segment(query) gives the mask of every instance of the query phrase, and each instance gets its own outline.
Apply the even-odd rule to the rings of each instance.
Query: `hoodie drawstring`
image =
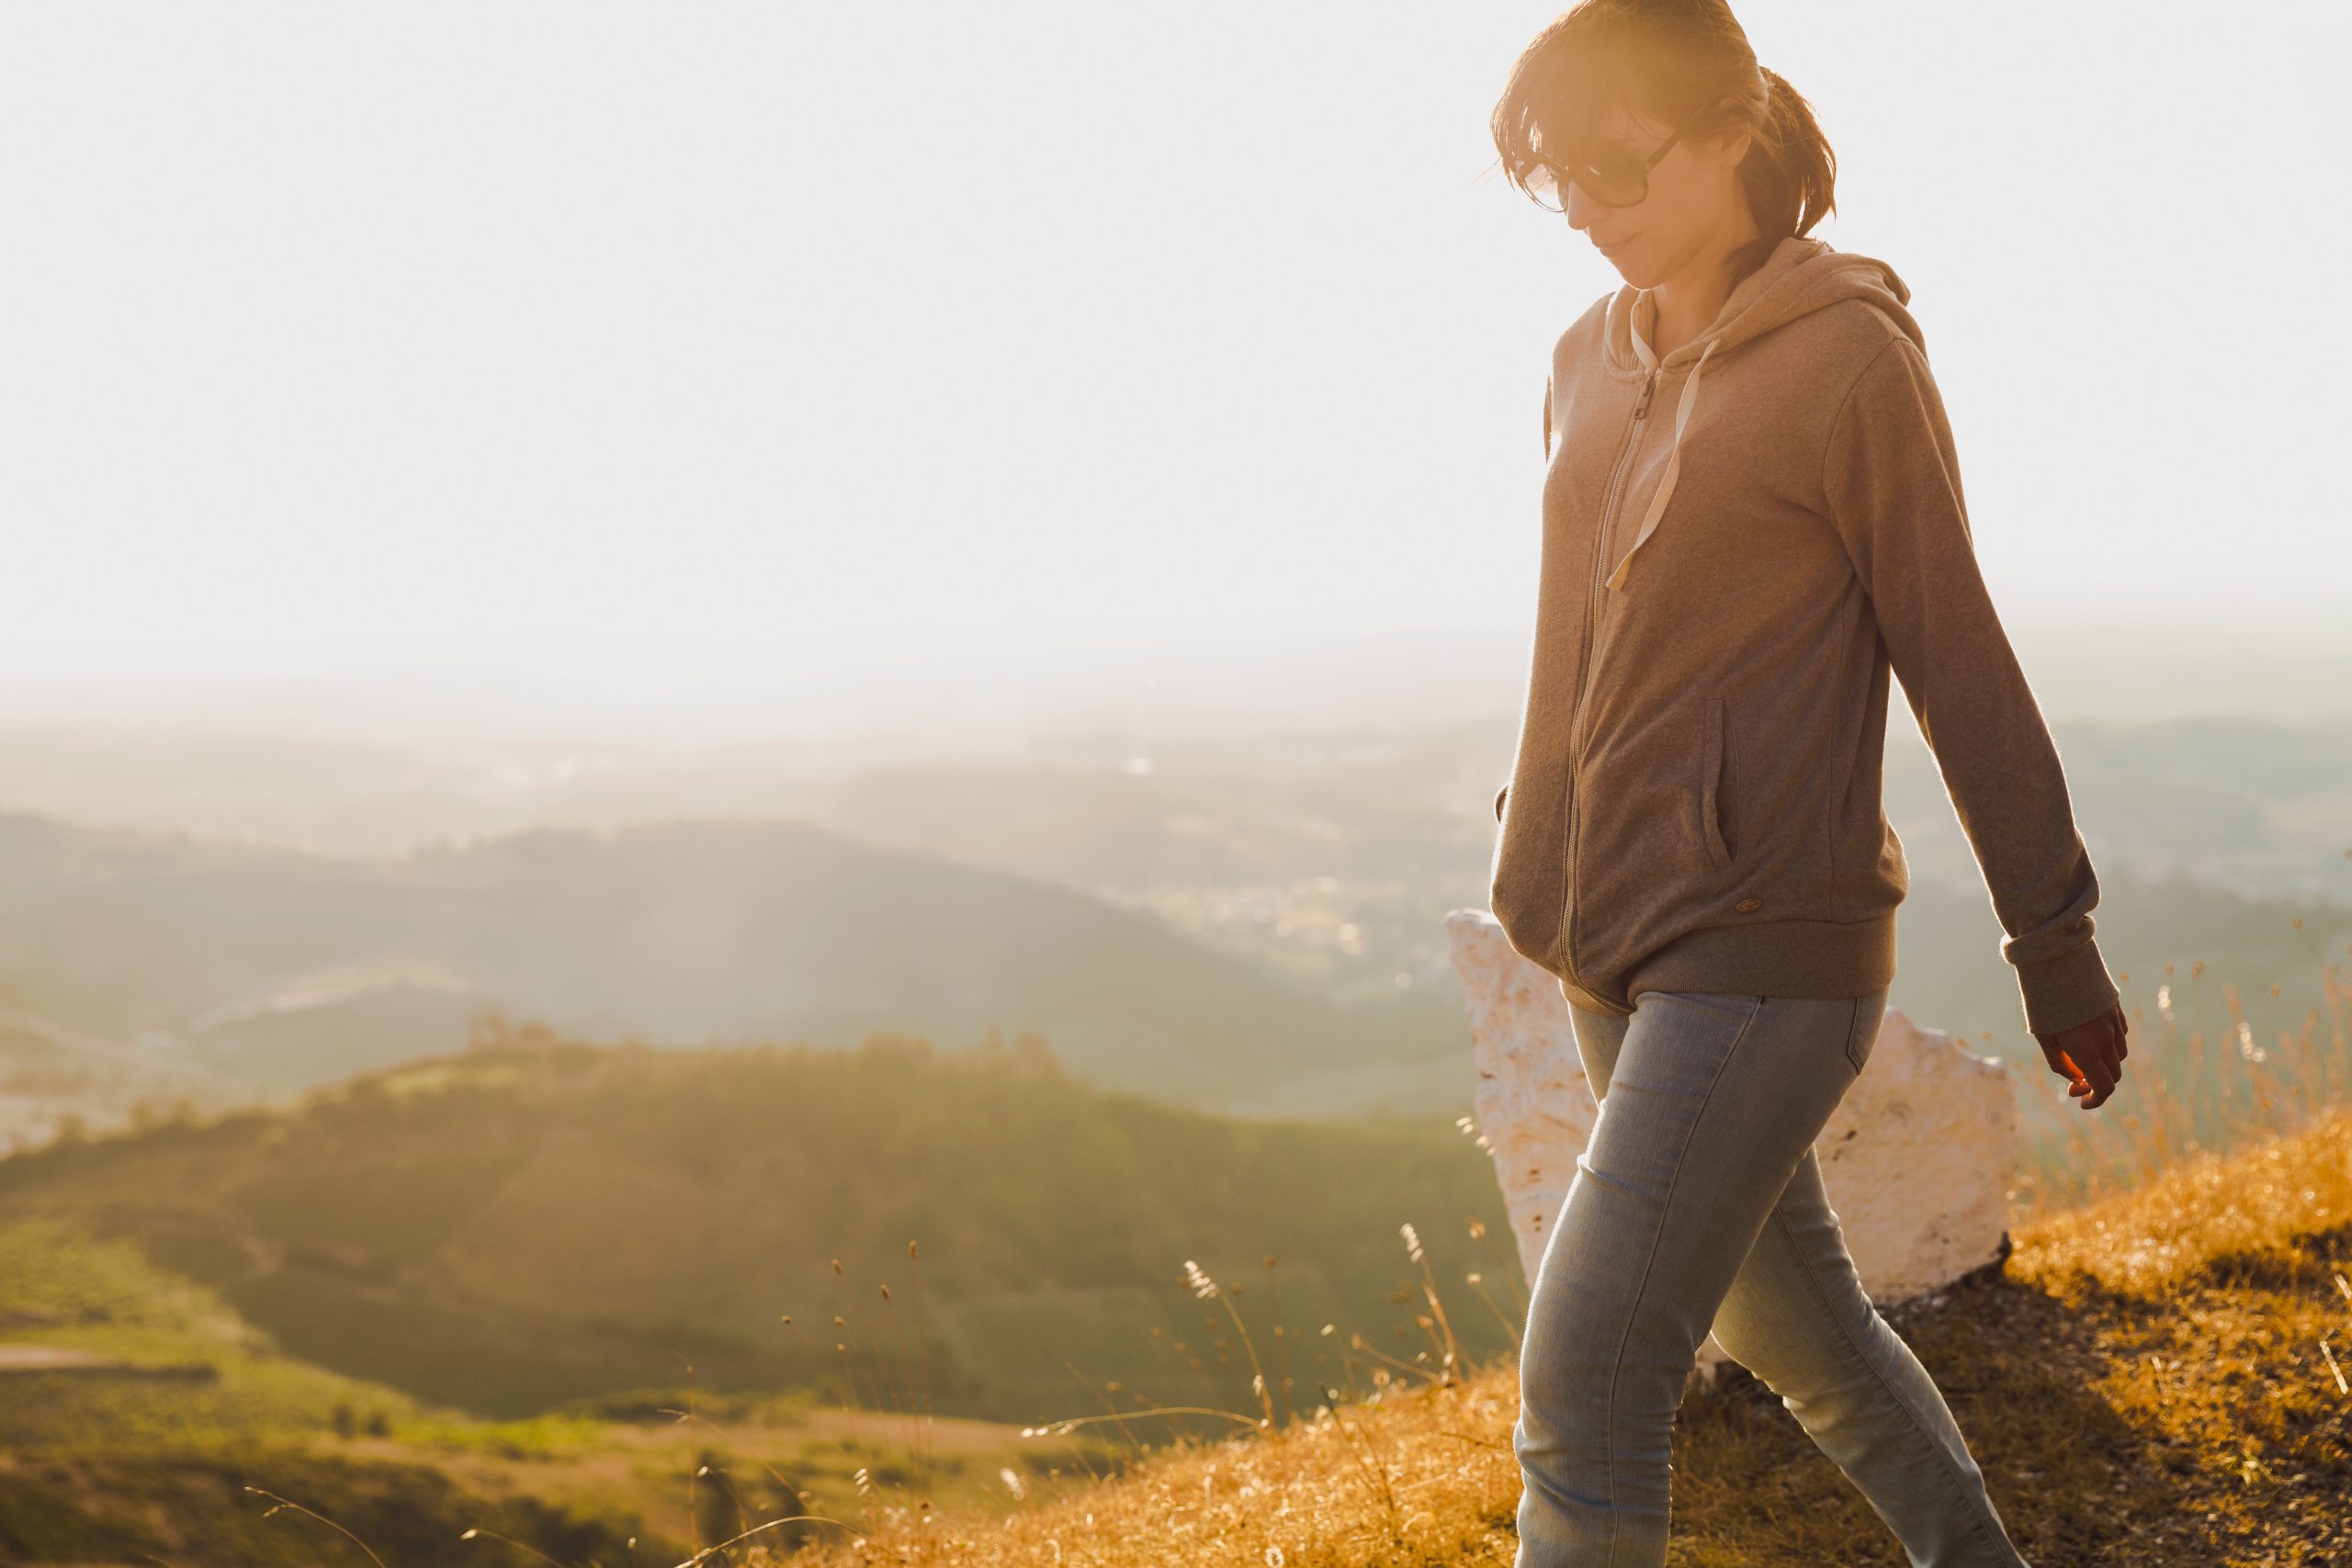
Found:
[[[1675,488],[1678,479],[1683,439],[1695,401],[1703,366],[1721,338],[1710,339],[1690,371],[1678,404],[1672,446],[1665,472],[1632,544],[1606,581],[1609,589],[1621,592],[1634,555],[1652,534]],[[1646,368],[1654,374],[1658,361],[1641,333],[1637,316],[1630,340]]]

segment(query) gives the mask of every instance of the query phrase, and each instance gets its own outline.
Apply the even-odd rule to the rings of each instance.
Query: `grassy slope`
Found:
[[[395,1563],[444,1561],[467,1528],[494,1529],[566,1561],[628,1562],[627,1539],[639,1538],[638,1561],[676,1562],[694,1543],[738,1529],[738,1506],[762,1518],[796,1509],[797,1492],[854,1495],[859,1467],[888,1483],[910,1480],[891,1418],[822,1408],[810,1398],[730,1400],[688,1393],[618,1396],[582,1411],[512,1422],[481,1422],[289,1358],[209,1291],[154,1266],[134,1244],[95,1237],[52,1219],[0,1223],[0,1563],[168,1561],[190,1568],[366,1561],[324,1527],[289,1513],[269,1520],[259,1487],[333,1516]],[[1023,1443],[1012,1427],[945,1419],[936,1424],[925,1470],[941,1502],[974,1500],[1008,1466],[1082,1463],[1093,1442]],[[25,1371],[32,1352],[79,1358],[72,1371]],[[692,1420],[667,1413],[692,1403]]]
[[[2017,1248],[2002,1273],[1887,1312],[1949,1396],[2015,1540],[2038,1568],[2093,1563],[2238,1565],[2342,1562],[2352,1550],[2352,1399],[2321,1346],[2344,1363],[2352,1326],[2352,1110],[2336,1109],[2295,1135],[2169,1168],[2142,1188],[2016,1227]],[[999,1568],[1054,1562],[1070,1568],[1138,1568],[1147,1563],[1282,1563],[1286,1568],[1503,1567],[1511,1562],[1519,1474],[1508,1443],[1517,1404],[1513,1369],[1506,1359],[1450,1388],[1406,1382],[1309,1424],[1144,1458],[1120,1480],[1068,1483],[918,1528],[853,1516],[865,1544],[794,1557],[794,1568],[938,1562]],[[1676,1435],[1673,1563],[1684,1568],[1904,1563],[1902,1551],[1874,1513],[1761,1384],[1739,1372],[1686,1402]]]
[[[179,1440],[219,1432],[326,1427],[340,1404],[362,1424],[371,1416],[407,1417],[417,1406],[401,1395],[285,1358],[212,1292],[153,1265],[134,1245],[92,1237],[54,1220],[0,1223],[0,1353],[34,1347],[77,1353],[119,1371],[48,1374],[12,1371],[3,1385],[16,1395],[0,1400],[0,1449],[72,1442]]]
[[[1025,1423],[1087,1407],[1089,1383],[1116,1378],[1178,1404],[1245,1398],[1250,1370],[1183,1292],[1188,1258],[1225,1279],[1263,1280],[1269,1254],[1285,1319],[1387,1334],[1400,1312],[1384,1300],[1409,1272],[1396,1226],[1416,1223],[1442,1269],[1490,1268],[1507,1297],[1517,1280],[1490,1162],[1451,1125],[1239,1122],[1090,1088],[1032,1052],[934,1052],[919,1042],[878,1040],[857,1052],[605,1049],[527,1041],[359,1080],[290,1113],[266,1111],[0,1160],[0,1218],[47,1216],[140,1243],[149,1258],[208,1285],[292,1356],[481,1416],[522,1416],[600,1393],[679,1385],[690,1360],[701,1387],[744,1390],[832,1386],[848,1358],[870,1404],[887,1404],[878,1365],[921,1301],[935,1409]],[[1498,1318],[1482,1311],[1463,1336],[1483,1349],[1507,1342]],[[1493,1233],[1474,1247],[1463,1217],[1480,1216]]]
[[[0,1349],[19,1362],[0,1375],[0,1562],[131,1561],[266,1564],[343,1561],[340,1545],[263,1518],[267,1504],[246,1486],[323,1499],[372,1542],[401,1547],[445,1543],[471,1524],[502,1529],[551,1551],[613,1552],[639,1525],[616,1495],[576,1500],[576,1517],[526,1497],[467,1460],[479,1453],[548,1460],[580,1432],[473,1423],[424,1406],[393,1391],[334,1374],[286,1356],[211,1292],[154,1266],[135,1245],[92,1236],[54,1219],[0,1223]],[[73,1371],[22,1371],[22,1359],[31,1350],[78,1357]],[[339,1419],[356,1434],[352,1441],[334,1437]]]

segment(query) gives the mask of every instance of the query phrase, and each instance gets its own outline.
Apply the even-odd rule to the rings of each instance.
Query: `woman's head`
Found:
[[[1763,263],[1782,238],[1807,233],[1834,206],[1835,158],[1807,104],[1778,73],[1759,69],[1744,31],[1723,0],[1582,0],[1546,27],[1518,58],[1491,120],[1493,137],[1508,178],[1592,238],[1629,283],[1644,288],[1679,272],[1694,255],[1737,236],[1730,267],[1733,284]]]

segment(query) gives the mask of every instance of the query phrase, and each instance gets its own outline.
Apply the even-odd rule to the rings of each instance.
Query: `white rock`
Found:
[[[2014,1176],[2019,1112],[2006,1064],[1973,1054],[1949,1034],[1918,1027],[1892,1007],[1866,1066],[1815,1145],[1830,1200],[1866,1290],[1880,1306],[1931,1292],[2008,1255],[2007,1185]],[[1465,908],[1447,917],[1453,964],[1465,998],[1476,1066],[1476,1119],[1493,1156],[1527,1280],[1533,1280],[1545,1236],[1595,1121],[1597,1105],[1575,1044],[1567,1002],[1555,978],[1512,949],[1490,912]],[[1711,1336],[1701,1347],[1699,1364],[1710,1379],[1727,1355]]]

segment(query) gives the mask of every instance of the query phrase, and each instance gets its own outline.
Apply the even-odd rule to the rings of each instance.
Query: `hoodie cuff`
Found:
[[[2085,942],[2052,958],[2016,965],[2029,1032],[2038,1035],[2054,1033],[2101,1016],[2120,998],[2119,989],[2109,976],[2094,939]]]

